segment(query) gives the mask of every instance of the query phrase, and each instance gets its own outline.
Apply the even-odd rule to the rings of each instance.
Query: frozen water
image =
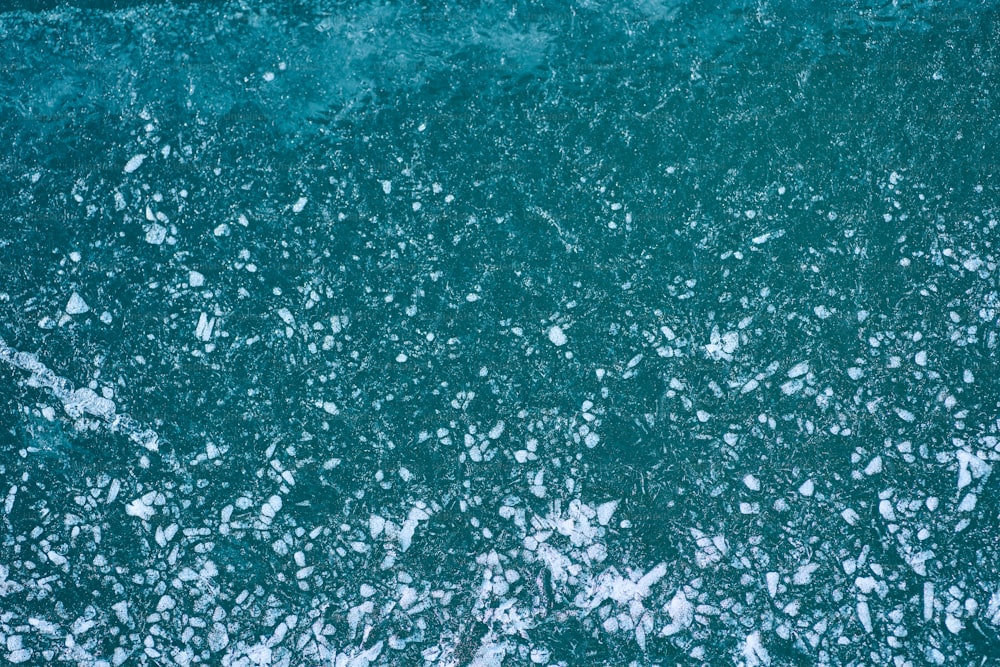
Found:
[[[65,312],[69,315],[76,315],[88,312],[90,308],[78,293],[74,292],[71,296],[65,308]]]
[[[140,168],[148,155],[143,154],[137,154],[129,159],[124,166],[123,171],[127,174],[134,172]]]
[[[705,7],[674,2],[443,4],[431,15],[413,3],[263,2],[211,4],[17,3],[0,10],[4,164],[0,217],[0,655],[2,664],[287,666],[736,665],[983,664],[997,654],[1000,619],[995,463],[1000,457],[996,362],[1000,333],[997,185],[988,156],[998,154],[996,11],[976,4],[892,3],[805,13],[788,3]]]
[[[561,327],[557,325],[553,325],[548,332],[548,337],[551,343],[557,347],[565,345],[568,341],[567,337]]]

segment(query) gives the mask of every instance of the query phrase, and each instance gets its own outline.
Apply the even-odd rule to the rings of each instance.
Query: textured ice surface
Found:
[[[997,9],[990,4],[844,3],[811,13],[788,3],[719,6],[676,3],[342,3],[309,0],[293,3],[68,3],[51,10],[0,12],[0,136],[4,145],[0,220],[0,664],[300,666],[727,665],[984,665],[1000,653],[1000,590],[996,461],[1000,457],[997,253]]]

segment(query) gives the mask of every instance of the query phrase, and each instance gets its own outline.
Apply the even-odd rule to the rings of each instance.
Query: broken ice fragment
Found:
[[[77,293],[73,292],[65,308],[65,312],[70,315],[82,314],[88,312],[90,309],[81,296]]]
[[[671,622],[661,630],[661,635],[666,636],[676,634],[685,628],[691,625],[694,617],[694,607],[687,599],[683,591],[678,591],[669,602],[665,605],[664,609],[670,616]]]
[[[159,245],[163,243],[166,238],[167,232],[166,228],[159,224],[153,223],[146,228],[145,241],[150,244],[155,245]]]
[[[765,578],[769,594],[772,598],[775,597],[778,591],[779,573],[774,571],[766,573]]]
[[[598,522],[601,526],[607,526],[613,514],[618,507],[619,501],[614,500],[612,501],[606,502],[596,507]]]
[[[135,171],[140,167],[147,156],[144,154],[137,154],[128,160],[124,167],[124,173],[131,173]]]
[[[568,340],[561,327],[555,325],[550,328],[548,334],[549,341],[558,347],[566,344]]]
[[[156,491],[145,493],[147,494],[130,502],[126,507],[126,514],[137,517],[146,522],[154,515],[155,511],[151,504],[156,496]]]
[[[731,331],[720,335],[718,327],[713,327],[710,337],[710,342],[703,347],[707,356],[716,361],[722,360],[727,361],[731,361],[734,353],[739,344],[739,336],[737,332]]]
[[[809,372],[809,364],[806,360],[795,365],[786,373],[789,378],[796,378],[806,374]]]
[[[861,623],[867,633],[871,633],[873,629],[868,603],[862,600],[857,603],[857,610],[858,616]]]

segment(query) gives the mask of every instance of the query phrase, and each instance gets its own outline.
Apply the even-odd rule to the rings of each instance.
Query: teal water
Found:
[[[164,665],[986,665],[1000,663],[998,444],[998,82],[1000,14],[992,3],[732,3],[722,6],[650,0],[632,3],[157,3],[22,4],[0,15],[0,563],[0,657],[13,664]]]

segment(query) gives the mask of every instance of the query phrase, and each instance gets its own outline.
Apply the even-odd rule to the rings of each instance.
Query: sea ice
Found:
[[[548,338],[554,345],[558,347],[566,344],[568,340],[562,328],[557,325],[553,325],[548,332]]]
[[[82,314],[88,312],[90,309],[83,299],[77,292],[73,292],[65,308],[65,312],[70,315]]]

